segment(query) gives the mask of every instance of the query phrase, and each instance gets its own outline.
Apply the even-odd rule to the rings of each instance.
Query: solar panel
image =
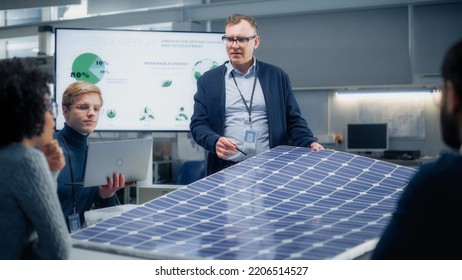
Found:
[[[405,186],[416,171],[415,169],[348,153],[330,150],[314,152],[307,148],[280,146],[141,205],[133,209],[72,234],[75,247],[96,250],[149,259],[334,259],[355,258],[373,248],[390,218],[396,202]]]

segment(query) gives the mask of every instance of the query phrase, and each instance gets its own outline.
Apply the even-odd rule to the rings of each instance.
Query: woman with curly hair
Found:
[[[57,194],[56,176],[65,164],[61,149],[52,138],[55,125],[47,82],[51,81],[50,76],[35,65],[31,59],[25,59],[14,58],[0,61],[0,107],[0,127],[0,195],[2,202],[0,206],[0,259],[68,259],[70,251],[70,239]]]

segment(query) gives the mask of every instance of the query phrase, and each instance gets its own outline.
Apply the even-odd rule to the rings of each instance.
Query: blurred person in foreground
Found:
[[[253,52],[259,47],[260,39],[257,33],[257,24],[254,18],[243,15],[236,14],[229,17],[225,25],[225,34],[222,38],[229,58],[224,64],[203,74],[197,81],[197,91],[194,97],[194,110],[191,120],[190,129],[193,139],[208,152],[207,167],[207,176],[262,152],[280,145],[293,145],[311,148],[315,151],[325,149],[317,141],[305,120],[301,115],[299,107],[292,91],[290,80],[287,74],[280,68],[256,59]]]
[[[446,53],[442,66],[442,74],[443,80],[440,113],[441,130],[443,141],[456,152],[443,154],[436,162],[424,164],[408,184],[398,202],[397,207],[389,223],[371,256],[372,259],[431,259],[435,260],[462,259],[462,229],[458,223],[462,212],[462,156],[460,155],[462,139],[462,40],[451,47]]]
[[[70,253],[71,243],[56,191],[56,176],[65,165],[63,154],[56,141],[52,138],[55,124],[49,90],[47,82],[51,82],[51,77],[36,66],[33,60],[14,58],[0,61],[0,76],[3,80],[0,84],[0,117],[2,129],[0,131],[0,194],[2,201],[0,205],[0,259],[67,259]]]

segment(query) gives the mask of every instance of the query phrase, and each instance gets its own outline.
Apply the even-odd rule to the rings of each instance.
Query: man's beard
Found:
[[[454,149],[459,150],[462,143],[461,142],[459,135],[458,127],[458,123],[454,116],[452,116],[446,112],[445,107],[446,100],[444,100],[440,110],[440,117],[441,129],[443,140],[448,146]]]

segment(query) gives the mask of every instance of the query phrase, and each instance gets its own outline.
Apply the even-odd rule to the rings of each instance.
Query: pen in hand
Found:
[[[241,153],[245,155],[247,155],[247,153],[242,150],[236,146],[235,145],[235,149]]]

